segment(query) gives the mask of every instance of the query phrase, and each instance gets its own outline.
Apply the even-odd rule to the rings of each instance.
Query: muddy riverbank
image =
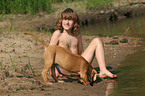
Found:
[[[25,37],[24,32],[16,32],[12,33],[6,32],[2,32],[1,35],[0,40],[1,50],[0,52],[1,56],[0,60],[1,64],[1,71],[0,76],[1,74],[0,80],[1,78],[0,89],[0,95],[3,96],[43,96],[47,95],[56,96],[65,96],[63,95],[71,96],[79,96],[77,95],[83,96],[87,95],[88,96],[103,96],[106,94],[109,82],[116,82],[116,80],[104,79],[102,79],[98,78],[96,82],[95,81],[94,86],[86,86],[79,83],[78,80],[71,78],[73,77],[66,78],[68,77],[59,78],[67,81],[64,83],[55,83],[52,85],[46,86],[43,82],[41,76],[41,72],[44,66],[43,51],[44,53],[44,46],[39,43],[33,38],[30,36],[26,36]],[[136,47],[140,46],[141,41],[141,38],[137,38],[122,36],[118,36],[116,37],[101,37],[101,38],[104,43],[106,62],[107,68],[114,73],[116,73],[115,68],[120,65],[120,62],[124,59],[126,55],[131,54],[135,52]],[[48,43],[49,43],[50,39],[50,35],[46,33],[42,33],[34,32],[33,34],[37,35],[38,37]],[[95,36],[83,36],[83,41],[84,49],[89,43]],[[92,64],[99,73],[98,66],[96,60],[94,60]],[[113,40],[114,42],[114,40],[118,42],[118,45],[113,45],[109,43]],[[129,41],[125,43],[122,43],[119,41],[125,38]],[[49,80],[53,82],[53,80],[49,75]],[[48,39],[43,39],[46,38]]]

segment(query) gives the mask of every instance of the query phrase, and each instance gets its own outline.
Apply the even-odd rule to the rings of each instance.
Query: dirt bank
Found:
[[[2,21],[1,19],[0,25],[1,29],[7,30],[20,31],[30,31],[49,32],[47,31],[52,32],[54,31],[54,27],[56,22],[57,17],[58,19],[58,14],[65,9],[60,10],[62,11],[58,10],[52,14],[48,14],[42,13],[44,14],[30,15],[29,14],[23,15],[19,14],[17,15],[1,15]],[[82,12],[77,12],[81,20],[81,26],[88,26],[89,24],[93,24],[103,22],[115,22],[115,21],[127,18],[130,18],[138,16],[144,16],[145,14],[144,9],[145,11],[145,5],[142,5],[140,8],[136,3],[136,5],[121,7],[120,8],[114,7],[108,8],[102,8],[94,10],[86,10]],[[75,9],[74,7],[73,9]]]
[[[103,79],[98,78],[96,82],[95,81],[94,86],[86,86],[79,83],[78,80],[65,77],[59,78],[67,81],[64,83],[55,83],[52,85],[46,86],[43,82],[41,76],[41,72],[44,66],[43,51],[44,53],[44,46],[39,43],[33,38],[30,36],[26,36],[25,37],[24,32],[2,32],[0,38],[0,44],[1,48],[0,52],[1,56],[0,61],[1,65],[0,80],[1,78],[0,89],[0,95],[3,96],[45,96],[49,95],[54,96],[86,96],[103,96],[108,93],[109,88],[113,87],[115,83],[111,83],[116,81],[117,80]],[[131,54],[135,52],[135,48],[141,45],[138,45],[141,43],[140,38],[126,37],[122,36],[118,36],[116,37],[101,37],[101,38],[104,43],[104,45],[106,61],[107,68],[111,71],[117,74],[118,73],[114,70],[125,57],[127,54]],[[38,36],[38,37],[48,43],[49,43],[51,34],[50,36],[46,33],[40,33],[34,32],[32,33]],[[84,49],[89,43],[95,36],[83,36],[83,41]],[[99,73],[98,66],[96,60],[94,60],[92,64]],[[114,42],[114,40],[118,42],[120,44],[114,45],[110,44],[109,42],[113,40]],[[123,38],[125,38],[129,41],[125,43],[120,43],[120,42]],[[49,80],[53,82],[54,82],[52,78],[49,75]],[[48,39],[43,39],[46,38]]]

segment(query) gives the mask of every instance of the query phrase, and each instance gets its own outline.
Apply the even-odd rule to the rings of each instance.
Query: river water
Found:
[[[81,31],[85,32],[82,34],[96,35],[102,33],[100,34],[107,35],[127,35],[135,37],[140,37],[144,38],[142,47],[138,48],[138,51],[135,53],[127,56],[125,60],[121,62],[121,65],[115,70],[119,72],[118,75],[117,84],[115,84],[114,88],[110,90],[110,96],[145,96],[145,59],[145,17],[143,16],[140,17],[137,17],[126,19],[121,20],[114,23],[110,22],[99,24],[95,25],[95,27],[91,25],[81,30]]]

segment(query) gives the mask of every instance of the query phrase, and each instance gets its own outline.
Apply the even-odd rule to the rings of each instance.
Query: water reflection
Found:
[[[114,87],[114,83],[113,82],[109,82],[111,83],[108,83],[106,89],[105,96],[110,96],[108,95],[112,93],[111,92]]]
[[[140,16],[140,17],[125,19],[119,20],[118,21],[114,23],[107,21],[109,22],[103,22],[98,24],[92,25],[88,25],[87,27],[83,27],[81,30],[82,34],[85,35],[95,35],[99,34],[108,35],[129,35],[136,36],[136,35],[140,36],[145,35],[145,18],[144,16]]]

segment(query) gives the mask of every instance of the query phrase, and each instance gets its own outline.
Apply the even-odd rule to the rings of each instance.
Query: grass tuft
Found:
[[[17,70],[14,64],[14,61],[11,57],[11,55],[8,56],[10,56],[10,60],[12,65],[12,69],[13,67],[16,73]]]
[[[34,71],[30,63],[30,58],[28,56],[28,64],[30,69],[32,73],[33,75],[34,73]]]
[[[4,68],[2,64],[2,62],[0,62],[1,70],[1,72]]]

